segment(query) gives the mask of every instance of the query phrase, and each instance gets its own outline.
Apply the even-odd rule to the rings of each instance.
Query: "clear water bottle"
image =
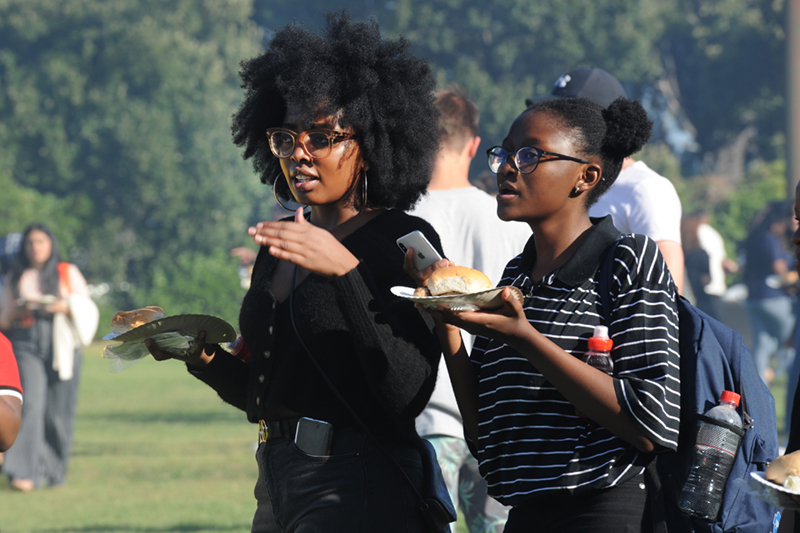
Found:
[[[680,509],[686,514],[708,521],[716,520],[722,501],[726,482],[730,472],[743,434],[741,418],[737,411],[740,395],[730,391],[723,391],[718,405],[711,409],[699,420],[693,462],[689,476],[682,490],[679,502]]]
[[[608,327],[599,325],[594,328],[593,336],[588,339],[588,350],[584,356],[583,361],[592,366],[610,375],[613,375],[614,367],[614,363],[610,353],[614,342],[608,337]]]

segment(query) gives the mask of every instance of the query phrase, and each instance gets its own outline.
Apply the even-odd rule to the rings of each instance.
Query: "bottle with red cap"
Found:
[[[679,502],[679,506],[683,513],[709,521],[716,520],[722,502],[725,486],[743,435],[742,420],[737,411],[741,395],[727,390],[721,393],[718,405],[709,410],[704,416],[699,416],[697,435],[695,445],[693,461],[689,476],[682,490]]]
[[[614,342],[608,337],[608,327],[599,325],[594,328],[593,336],[588,339],[588,350],[584,356],[583,361],[609,375],[613,375],[614,369],[614,363],[610,353]]]
[[[588,340],[588,349],[582,358],[584,362],[609,375],[613,375],[614,369],[614,363],[611,354],[611,349],[613,345],[613,341],[609,338],[607,327],[598,325],[594,327],[593,335]],[[582,412],[576,409],[576,414],[582,418],[586,417]]]

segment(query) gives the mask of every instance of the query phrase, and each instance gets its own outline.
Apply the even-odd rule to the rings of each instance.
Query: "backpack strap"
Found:
[[[600,301],[603,309],[602,313],[607,325],[610,326],[611,316],[611,289],[613,282],[613,266],[615,258],[616,249],[624,235],[620,233],[612,244],[607,247],[604,258],[599,269],[598,284],[598,289]]]
[[[647,496],[645,512],[651,527],[652,533],[668,533],[666,511],[662,483],[658,471],[657,456],[646,465],[644,474],[647,491]],[[615,259],[616,249],[624,235],[620,233],[616,240],[608,247],[599,271],[598,280],[598,292],[602,308],[602,313],[607,325],[610,326],[612,305],[611,300],[611,289],[613,282],[613,267]]]

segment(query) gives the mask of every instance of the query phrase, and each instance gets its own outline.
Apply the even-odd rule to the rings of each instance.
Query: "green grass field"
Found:
[[[183,366],[175,361],[160,363],[148,358],[119,374],[110,374],[105,360],[100,357],[101,344],[88,349],[85,355],[73,453],[66,486],[23,494],[10,490],[6,477],[0,477],[0,533],[40,532],[55,533],[210,532],[249,533],[255,502],[252,491],[257,474],[253,445],[256,439],[256,427],[247,422],[243,413],[222,403],[211,389],[188,375]],[[785,443],[783,423],[785,376],[773,382],[781,441]],[[468,533],[460,516],[457,533]]]
[[[100,357],[101,345],[88,349],[84,360],[73,456],[66,486],[23,494],[11,491],[4,476],[0,488],[0,530],[4,533],[35,532],[248,532],[255,507],[252,489],[257,474],[252,445],[256,438],[256,432],[243,413],[222,403],[211,389],[188,375],[181,364],[173,361],[158,363],[148,358],[119,374],[109,373],[106,361]]]
[[[74,451],[65,487],[22,494],[11,490],[5,477],[0,477],[0,533],[40,532],[55,533],[209,532],[248,533],[255,507],[253,488],[257,475],[253,444],[257,436],[256,426],[247,422],[244,413],[222,403],[214,391],[188,374],[182,365],[174,361],[158,363],[148,358],[119,374],[109,373],[106,361],[100,357],[101,344],[86,350],[75,433]],[[459,533],[467,532],[459,523]]]

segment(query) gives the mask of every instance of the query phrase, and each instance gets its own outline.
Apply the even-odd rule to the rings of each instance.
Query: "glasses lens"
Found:
[[[270,141],[272,149],[276,156],[283,158],[289,157],[293,151],[295,143],[292,135],[287,132],[279,131],[271,133]]]
[[[499,147],[496,147],[489,150],[488,155],[488,164],[490,169],[492,173],[497,173],[507,159],[509,153],[505,150]]]
[[[519,150],[516,154],[515,160],[517,164],[519,171],[523,173],[529,173],[534,171],[539,161],[539,152],[531,147],[526,147]]]
[[[310,132],[306,134],[305,144],[307,148],[312,155],[316,157],[323,157],[330,148],[330,140],[328,134],[321,132]]]

